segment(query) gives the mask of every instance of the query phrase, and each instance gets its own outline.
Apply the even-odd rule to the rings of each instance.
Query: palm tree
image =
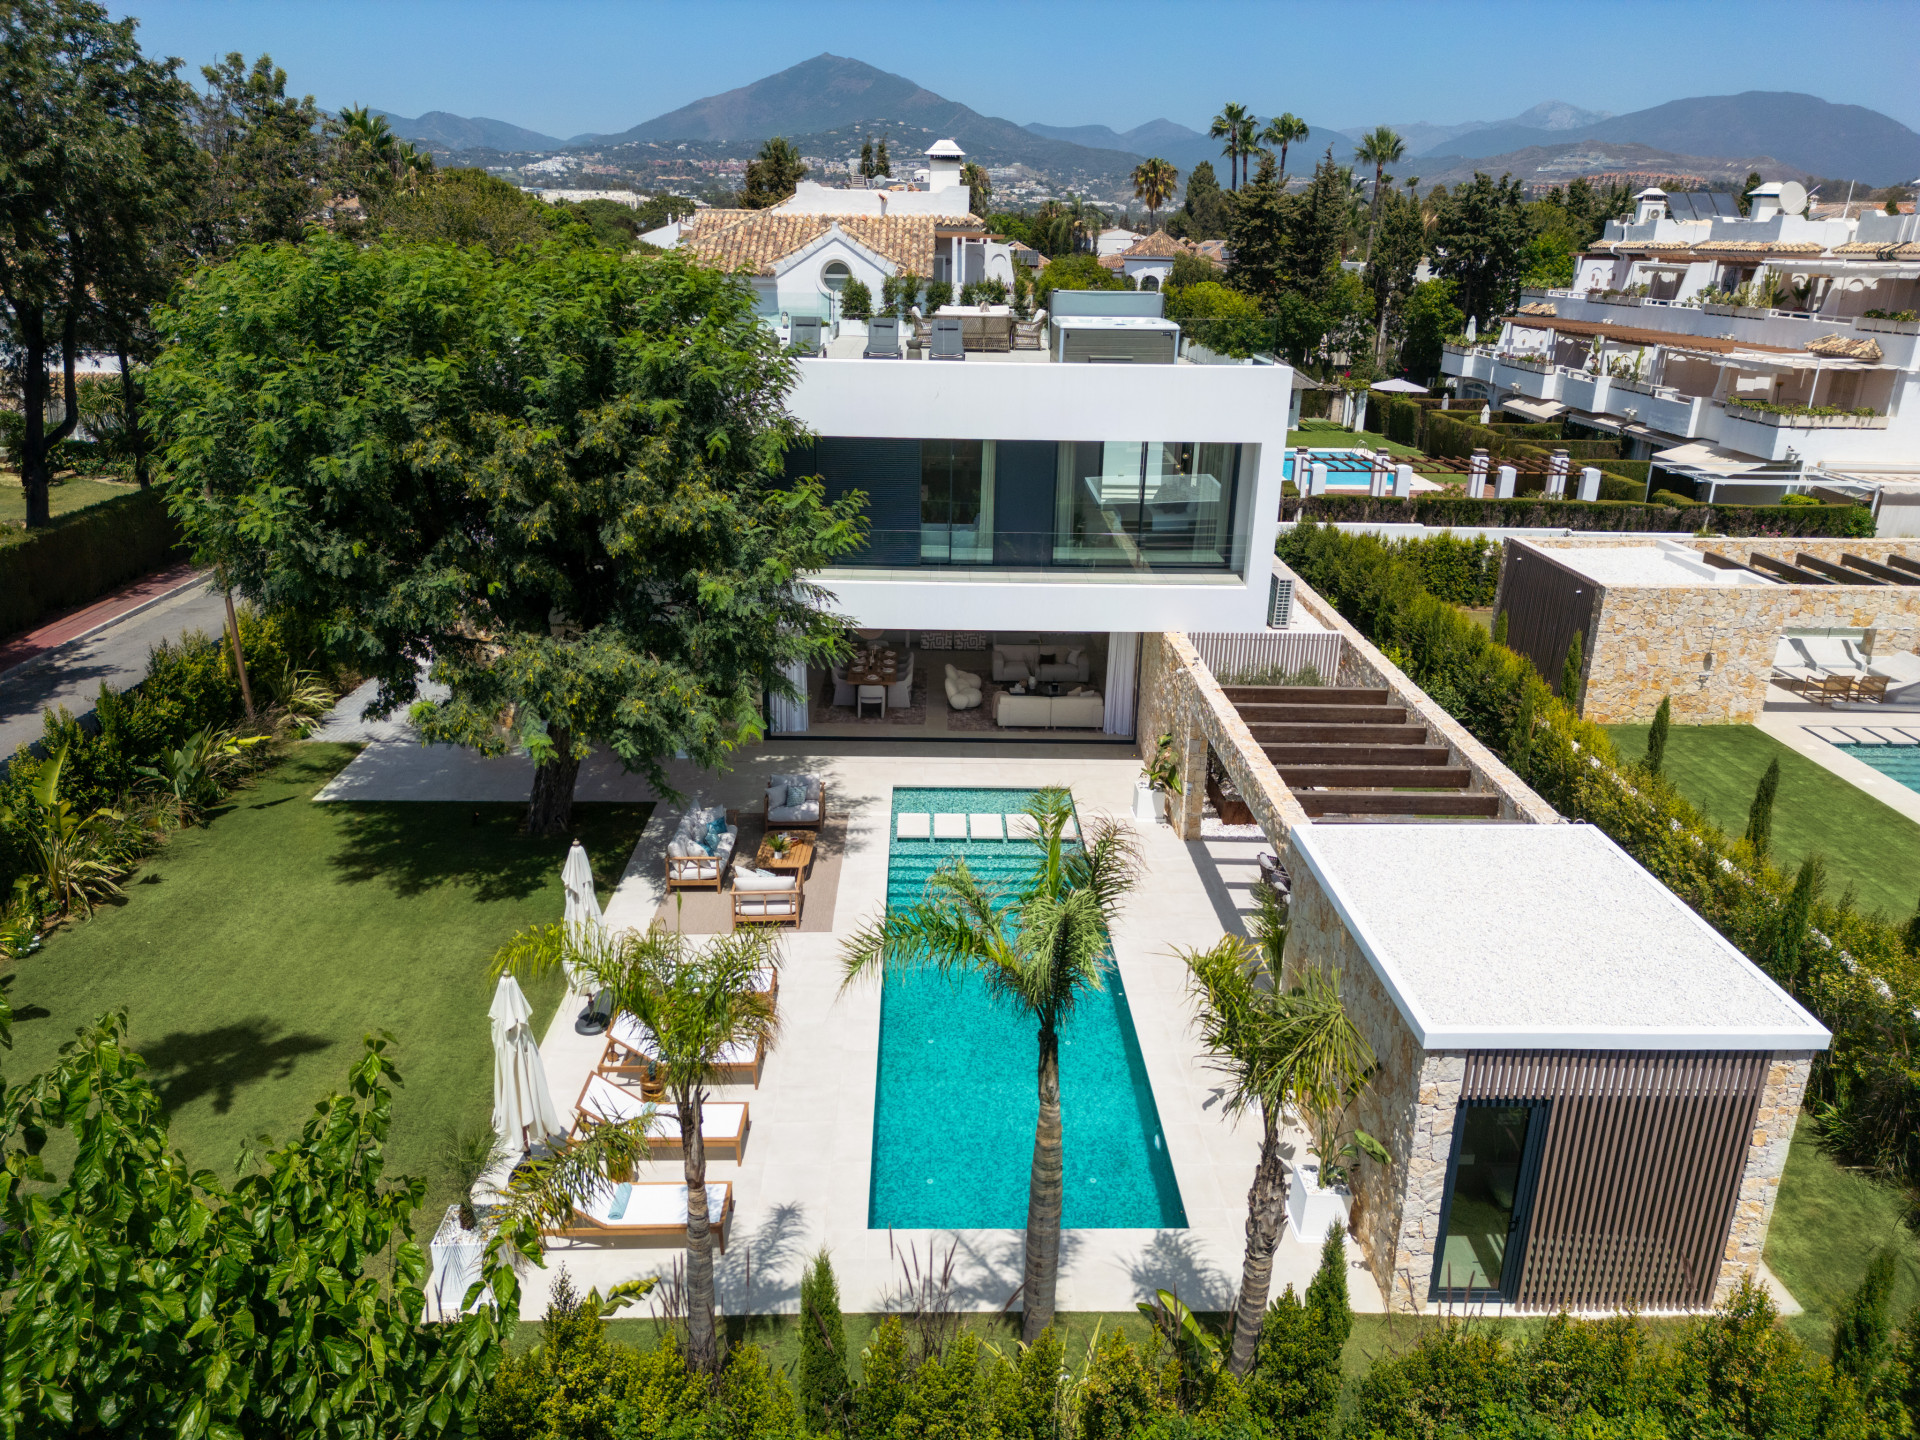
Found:
[[[1262,1126],[1261,1150],[1249,1194],[1243,1272],[1235,1318],[1230,1367],[1240,1377],[1250,1372],[1270,1290],[1272,1257],[1282,1227],[1289,1182],[1280,1154],[1280,1128],[1285,1112],[1298,1107],[1317,1119],[1314,1128],[1323,1166],[1333,1163],[1337,1115],[1364,1083],[1375,1062],[1371,1048],[1347,1015],[1340,998],[1337,972],[1306,970],[1301,986],[1282,990],[1280,979],[1286,929],[1284,913],[1269,887],[1258,886],[1260,912],[1255,919],[1255,944],[1229,934],[1210,950],[1185,952],[1205,1043],[1216,1069],[1227,1078],[1227,1104],[1234,1114],[1257,1108]],[[1356,1133],[1356,1141],[1371,1155],[1383,1159],[1386,1153],[1369,1137]]]
[[[1150,231],[1157,229],[1157,210],[1172,198],[1178,182],[1178,171],[1166,159],[1155,157],[1145,161],[1134,169],[1131,176],[1135,197],[1141,199],[1148,210]]]
[[[1023,1286],[1023,1338],[1031,1345],[1054,1320],[1060,1250],[1063,1185],[1063,1145],[1059,1061],[1060,1030],[1081,1000],[1102,987],[1110,929],[1122,898],[1139,876],[1139,853],[1131,831],[1106,818],[1089,823],[1081,848],[1071,849],[1061,841],[1062,829],[1073,814],[1071,797],[1065,789],[1045,789],[1035,793],[1026,810],[1036,823],[1037,868],[1023,888],[1010,892],[980,883],[959,857],[934,872],[921,903],[885,913],[853,936],[842,949],[846,985],[873,972],[977,973],[995,998],[1024,1012],[1038,1028],[1038,1111],[1031,1168]]]
[[[960,180],[969,190],[970,210],[977,216],[985,219],[992,192],[992,185],[985,168],[973,161],[963,163]]]
[[[643,934],[628,930],[611,939],[597,930],[583,936],[557,924],[516,935],[495,959],[496,973],[541,974],[568,965],[579,988],[610,991],[614,1013],[627,1012],[653,1037],[655,1065],[666,1103],[674,1108],[682,1140],[688,1200],[686,1288],[689,1362],[711,1372],[718,1364],[712,1234],[706,1187],[702,1115],[709,1088],[718,1081],[722,1054],[736,1046],[770,1046],[778,1036],[778,1019],[763,974],[781,963],[775,938],[758,928],[714,936],[700,949],[691,937],[656,924]]]
[[[1239,162],[1243,153],[1242,142],[1252,118],[1245,105],[1228,102],[1210,124],[1209,137],[1224,140],[1223,152],[1230,161],[1230,189],[1239,189],[1240,166]]]
[[[1356,159],[1375,166],[1368,249],[1366,258],[1370,262],[1378,227],[1382,192],[1382,179],[1386,165],[1400,162],[1405,153],[1404,140],[1388,126],[1380,126],[1367,134],[1356,148]]]
[[[1307,123],[1288,112],[1271,119],[1259,136],[1260,141],[1263,145],[1279,147],[1279,177],[1281,185],[1284,190],[1287,153],[1291,144],[1308,138],[1310,132]]]

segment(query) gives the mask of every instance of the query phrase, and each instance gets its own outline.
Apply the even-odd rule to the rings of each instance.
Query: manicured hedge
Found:
[[[1920,1050],[1920,955],[1915,955],[1920,919],[1908,925],[1860,914],[1848,894],[1831,901],[1794,893],[1803,884],[1700,816],[1668,781],[1619,756],[1604,729],[1579,718],[1549,690],[1528,660],[1493,640],[1485,626],[1425,590],[1419,568],[1378,537],[1307,524],[1280,536],[1278,555],[1376,645],[1392,647],[1410,678],[1506,761],[1562,815],[1600,827],[1835,1032],[1831,1050],[1817,1058],[1807,1099],[1823,1139],[1843,1163],[1865,1167],[1920,1192],[1920,1072],[1908,1058]]]
[[[0,548],[0,636],[29,627],[50,612],[88,603],[117,587],[185,556],[181,532],[156,491],[140,491],[55,518],[53,523]]]
[[[1789,507],[1692,506],[1684,508],[1633,501],[1546,500],[1539,495],[1477,500],[1457,495],[1428,495],[1402,499],[1348,495],[1291,498],[1283,501],[1282,518],[1355,523],[1414,523],[1440,527],[1548,527],[1607,532],[1693,532],[1704,526],[1729,537],[1864,538],[1874,534],[1873,513],[1861,506]]]

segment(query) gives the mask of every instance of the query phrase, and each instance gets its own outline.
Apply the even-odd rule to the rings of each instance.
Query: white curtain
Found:
[[[773,734],[804,734],[808,729],[809,706],[807,701],[808,677],[805,662],[795,660],[783,667],[783,672],[799,691],[801,698],[795,701],[776,694],[770,696],[770,726]]]
[[[1137,663],[1139,651],[1139,634],[1132,632],[1110,632],[1109,636],[1106,675],[1103,732],[1115,736],[1132,736],[1135,724],[1135,696]]]

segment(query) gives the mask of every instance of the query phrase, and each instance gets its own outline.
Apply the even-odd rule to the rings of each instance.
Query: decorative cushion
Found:
[[[778,874],[736,866],[734,884],[735,891],[758,892],[789,891],[795,888],[796,878],[792,873]]]
[[[785,807],[786,786],[782,784],[777,786],[770,786],[766,792],[766,803],[769,811],[781,809]]]
[[[712,853],[726,832],[727,827],[723,818],[709,820],[702,833],[702,842],[708,853]]]
[[[797,808],[805,804],[808,798],[808,786],[804,783],[795,783],[787,786],[785,794],[785,808]]]
[[[1078,648],[1068,650],[1065,663],[1077,668],[1082,662],[1086,650]]]

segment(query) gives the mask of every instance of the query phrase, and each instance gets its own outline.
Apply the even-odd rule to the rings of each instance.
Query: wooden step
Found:
[[[1391,699],[1391,692],[1384,688],[1321,686],[1267,686],[1223,685],[1223,691],[1227,699],[1237,705],[1243,703],[1302,703],[1367,704],[1384,705]]]
[[[1241,704],[1236,707],[1242,718],[1249,723],[1341,723],[1360,726],[1399,724],[1405,723],[1406,710],[1399,706],[1317,704]]]
[[[1451,756],[1448,747],[1401,743],[1379,744],[1310,743],[1270,744],[1262,745],[1265,754],[1278,767],[1314,765],[1444,766]]]
[[[1352,791],[1321,791],[1295,792],[1295,797],[1309,816],[1377,815],[1449,816],[1459,818],[1498,818],[1501,798],[1494,794],[1368,790]]]
[[[1278,767],[1282,781],[1298,794],[1302,785],[1334,789],[1372,787],[1434,789],[1465,789],[1471,782],[1471,771],[1464,766],[1324,765],[1282,765]]]
[[[1364,744],[1368,746],[1425,746],[1429,739],[1426,727],[1419,724],[1354,726],[1342,724],[1300,724],[1248,721],[1248,727],[1256,741],[1266,747],[1290,744]]]
[[[1920,585],[1920,574],[1906,572],[1850,552],[1842,552],[1842,563],[1852,569],[1861,571],[1892,583],[1909,586]]]

